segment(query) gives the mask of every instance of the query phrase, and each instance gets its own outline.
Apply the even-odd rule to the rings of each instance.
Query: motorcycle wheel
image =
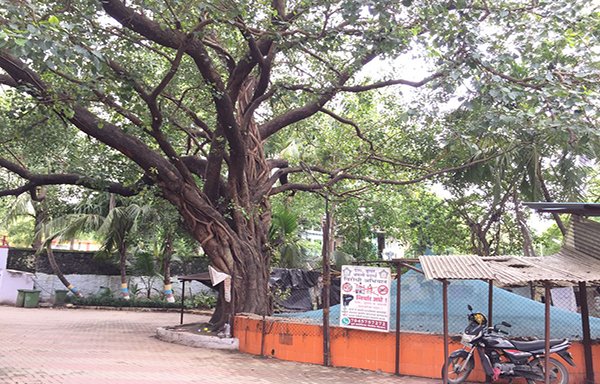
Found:
[[[473,358],[469,360],[464,370],[461,369],[465,361],[465,357],[461,356],[457,356],[459,357],[448,358],[448,362],[445,368],[448,375],[448,384],[458,384],[462,383],[467,379],[474,367],[474,363]],[[444,368],[442,368],[442,378],[443,376]]]
[[[569,375],[567,370],[565,366],[559,361],[550,357],[549,361],[550,377],[550,384],[567,384],[569,381]],[[540,365],[543,372],[544,364],[544,358],[536,359],[530,364],[534,366]],[[527,379],[528,384],[544,383],[546,380],[537,380]]]

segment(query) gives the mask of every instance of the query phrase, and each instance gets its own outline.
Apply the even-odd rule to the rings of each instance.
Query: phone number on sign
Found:
[[[388,322],[386,321],[355,318],[350,317],[349,320],[350,320],[348,325],[351,326],[358,326],[368,328],[379,329],[386,330],[388,327]]]

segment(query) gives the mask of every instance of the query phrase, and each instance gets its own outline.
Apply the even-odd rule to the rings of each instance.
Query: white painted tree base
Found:
[[[162,327],[158,327],[156,333],[158,340],[199,348],[234,350],[239,350],[239,340],[236,338],[220,338],[216,336],[198,335],[187,332],[180,332]]]

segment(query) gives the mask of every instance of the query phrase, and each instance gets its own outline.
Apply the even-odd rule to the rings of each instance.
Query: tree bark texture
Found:
[[[120,286],[121,297],[126,300],[130,300],[130,296],[127,279],[127,274],[126,270],[127,266],[127,250],[126,246],[123,241],[118,247],[119,259],[120,276],[121,288]]]
[[[175,302],[174,296],[171,283],[171,272],[170,268],[173,251],[173,242],[172,233],[168,233],[165,239],[163,254],[162,264],[163,282],[164,287],[163,292],[165,296],[165,300],[168,302]]]
[[[513,200],[515,212],[516,217],[518,225],[522,235],[523,241],[523,246],[524,256],[536,256],[532,238],[527,223],[526,219],[520,205],[520,201],[518,197],[518,192],[515,187],[513,191]]]
[[[45,250],[48,258],[49,263],[54,273],[57,277],[63,284],[67,288],[75,295],[79,297],[83,296],[79,290],[68,281],[62,272],[55,258],[52,250],[50,245],[48,245]]]
[[[538,170],[537,175],[540,185],[541,190],[544,196],[545,202],[552,202],[554,201],[547,186],[541,171],[541,162],[538,166]],[[559,214],[555,213],[552,213],[553,218],[555,221],[563,236],[566,236],[567,232],[567,229]]]

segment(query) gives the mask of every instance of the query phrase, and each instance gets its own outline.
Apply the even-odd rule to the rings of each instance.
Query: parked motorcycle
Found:
[[[509,340],[505,335],[509,333],[503,330],[499,326],[512,327],[509,323],[505,322],[488,328],[487,318],[481,313],[473,313],[473,308],[469,305],[468,324],[463,333],[461,341],[464,347],[451,353],[446,366],[442,370],[446,369],[449,384],[456,384],[464,382],[473,370],[476,350],[489,383],[506,377],[511,383],[513,378],[525,378],[528,384],[545,383],[544,363],[545,359],[545,340],[525,341]],[[549,361],[550,379],[551,384],[567,384],[569,380],[569,375],[564,365],[558,360],[551,357]],[[568,339],[551,339],[549,353],[558,355],[571,366],[575,366],[572,355],[568,350],[571,344]]]

